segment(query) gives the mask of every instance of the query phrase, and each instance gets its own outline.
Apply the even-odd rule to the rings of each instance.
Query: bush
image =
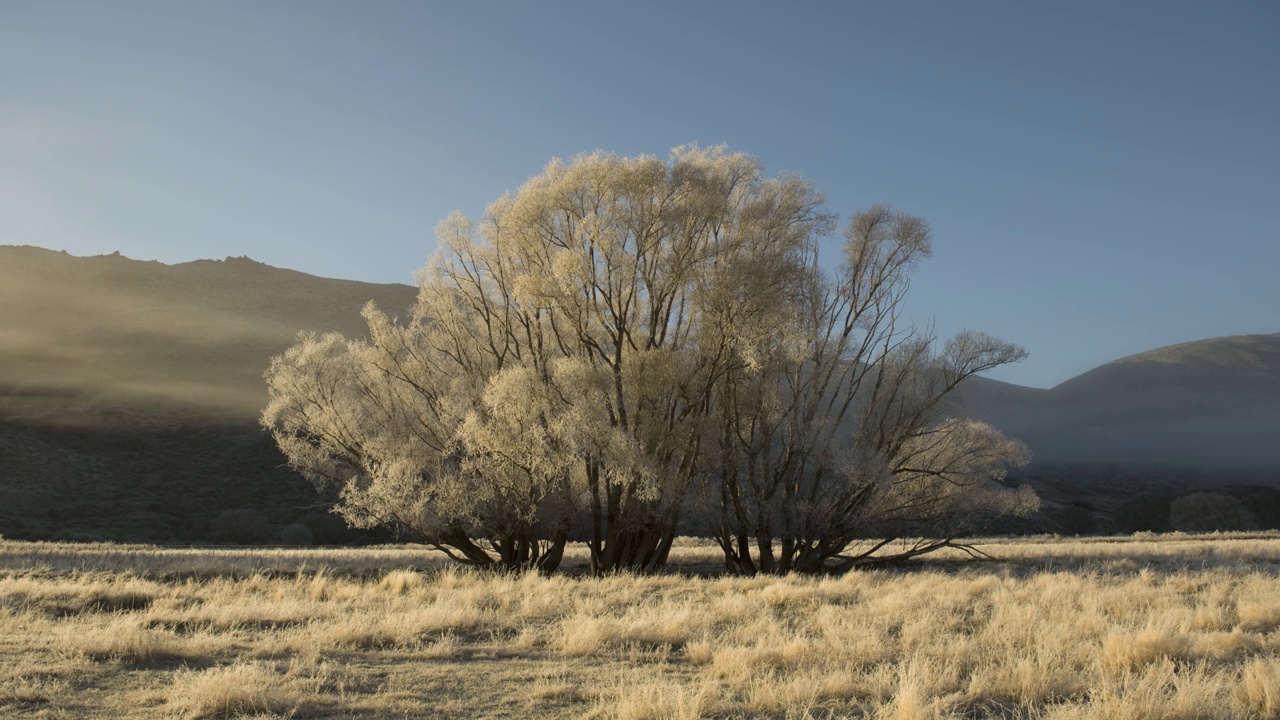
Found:
[[[1280,487],[1243,484],[1230,486],[1221,490],[1240,500],[1257,521],[1257,529],[1280,529]]]
[[[1144,493],[1135,496],[1117,507],[1110,519],[1114,532],[1124,533],[1151,532],[1167,532],[1173,529],[1170,525],[1171,496],[1167,493]]]
[[[1256,517],[1238,498],[1221,493],[1211,492],[1196,492],[1175,499],[1170,506],[1170,524],[1176,530],[1191,532],[1228,531],[1256,529],[1258,525]]]
[[[281,531],[280,535],[280,539],[283,545],[304,546],[312,545],[313,537],[311,532],[305,525],[294,523],[284,527]]]
[[[339,516],[326,512],[313,512],[300,518],[295,522],[304,526],[310,531],[313,544],[322,545],[332,545],[343,544],[351,540],[351,534],[345,522]]]
[[[233,509],[223,511],[211,522],[210,533],[213,541],[245,545],[271,544],[273,538],[270,525],[266,518],[256,511],[247,509]]]
[[[1056,512],[1050,513],[1049,522],[1055,527],[1057,532],[1068,535],[1085,535],[1099,532],[1099,523],[1095,509],[1085,503],[1073,502],[1057,509]]]

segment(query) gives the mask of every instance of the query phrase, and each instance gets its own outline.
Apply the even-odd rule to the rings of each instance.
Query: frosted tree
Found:
[[[625,158],[598,153],[566,163],[554,162],[517,192],[490,207],[475,247],[495,251],[509,263],[516,291],[510,305],[540,320],[530,344],[554,359],[547,371],[528,378],[548,384],[562,404],[554,424],[563,441],[555,452],[570,448],[577,462],[571,474],[590,524],[589,542],[593,568],[600,573],[622,568],[648,570],[665,564],[689,488],[704,470],[700,460],[716,384],[735,361],[723,332],[704,323],[703,305],[746,258],[780,257],[806,250],[808,238],[829,225],[819,194],[798,177],[766,178],[756,160],[720,149],[679,148],[667,162],[655,157]]]
[[[558,565],[572,524],[587,540],[593,572],[654,570],[664,565],[681,520],[698,498],[717,497],[719,535],[731,568],[753,572],[752,541],[762,570],[824,569],[867,527],[901,529],[917,507],[916,522],[1005,501],[991,480],[1018,449],[983,425],[937,422],[935,401],[967,376],[1018,357],[1020,350],[977,334],[962,335],[935,358],[928,343],[895,330],[907,270],[929,249],[923,222],[880,209],[854,217],[840,279],[828,278],[817,265],[817,242],[834,228],[821,196],[800,176],[766,177],[757,161],[738,152],[678,147],[667,160],[600,153],[549,163],[544,172],[490,206],[480,223],[456,214],[438,227],[439,250],[419,277],[419,298],[410,316],[400,321],[367,307],[368,342],[308,336],[273,362],[267,376],[272,401],[262,417],[295,468],[318,484],[341,492],[340,510],[352,524],[389,526],[473,564],[550,572]],[[780,536],[780,555],[768,548]]]

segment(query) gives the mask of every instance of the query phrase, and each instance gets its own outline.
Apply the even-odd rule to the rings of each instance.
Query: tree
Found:
[[[1006,467],[1026,462],[1027,448],[979,422],[940,418],[940,401],[970,375],[1025,357],[1024,350],[982,333],[964,332],[948,341],[938,354],[932,336],[899,326],[900,308],[911,272],[931,250],[927,223],[878,205],[853,217],[845,230],[844,261],[833,276],[823,272],[812,255],[796,291],[742,315],[743,304],[735,296],[712,311],[723,315],[721,325],[745,324],[758,330],[738,341],[733,353],[745,360],[732,367],[720,385],[717,406],[720,434],[714,467],[719,498],[718,536],[728,567],[734,572],[839,572],[865,562],[901,559],[944,547],[958,535],[1006,512],[1029,512],[1039,505],[1028,489],[1008,490],[997,484]],[[847,555],[853,541],[874,535],[881,541]],[[885,553],[893,540],[914,536],[920,539]]]
[[[819,569],[873,520],[885,527],[924,512],[941,517],[994,490],[990,479],[1001,461],[1017,459],[994,431],[975,424],[935,423],[936,399],[972,373],[1017,358],[1020,350],[976,334],[961,336],[936,358],[928,342],[893,329],[906,271],[928,247],[923,222],[880,209],[856,217],[849,243],[843,280],[830,280],[817,265],[817,241],[834,226],[820,195],[800,176],[766,177],[756,159],[722,149],[676,148],[669,161],[598,153],[548,165],[544,172],[490,206],[481,224],[456,214],[438,227],[439,251],[419,277],[420,295],[410,317],[400,322],[368,306],[369,341],[307,336],[272,363],[267,378],[272,399],[262,418],[293,465],[316,483],[341,490],[341,513],[357,525],[385,524],[471,564],[554,571],[574,521],[587,534],[593,571],[652,570],[664,565],[692,491],[722,498],[719,527],[727,559],[735,570],[754,571],[746,539],[763,549],[783,530],[783,556],[759,555],[764,570]],[[907,244],[894,252],[877,217]],[[829,501],[852,508],[844,513],[819,510]],[[895,510],[893,498],[917,498]],[[923,504],[924,496],[956,500]]]
[[[724,333],[705,325],[703,307],[723,283],[736,283],[744,259],[782,258],[808,250],[808,239],[831,222],[810,184],[798,177],[765,178],[756,160],[721,150],[675,149],[669,164],[653,157],[625,159],[602,153],[548,166],[544,174],[489,208],[482,246],[456,239],[450,246],[469,254],[476,247],[494,251],[519,292],[503,308],[515,307],[541,321],[529,344],[555,357],[549,371],[537,376],[561,402],[554,424],[565,431],[556,451],[570,450],[580,461],[572,474],[579,479],[591,525],[589,545],[594,569],[600,573],[621,568],[648,570],[665,563],[689,487],[704,470],[700,461],[715,387],[727,369],[738,362]]]
[[[1213,492],[1193,492],[1177,498],[1170,504],[1170,524],[1174,530],[1188,532],[1239,531],[1257,529],[1259,524],[1256,516],[1240,498],[1225,493]]]

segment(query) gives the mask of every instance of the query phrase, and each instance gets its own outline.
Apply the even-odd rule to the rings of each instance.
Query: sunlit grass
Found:
[[[504,577],[451,569],[415,549],[202,551],[0,543],[0,717],[328,717],[863,718],[1280,718],[1280,536],[1154,536],[1122,541],[991,541],[981,546],[995,561],[939,557],[901,570],[866,571],[834,579],[721,577],[705,574],[715,549],[688,541],[677,552],[677,566],[698,569],[695,575]],[[201,572],[181,572],[184,559]]]

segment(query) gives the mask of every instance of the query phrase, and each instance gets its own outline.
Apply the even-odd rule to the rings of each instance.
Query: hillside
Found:
[[[1036,458],[1032,467],[1017,476],[1037,489],[1042,498],[1042,512],[1030,523],[1009,525],[1008,530],[1080,533],[1176,529],[1170,514],[1174,503],[1199,491],[1213,492],[1216,502],[1245,508],[1243,515],[1233,521],[1219,520],[1217,528],[1280,527],[1280,334],[1217,338],[1165,347],[1115,360],[1043,391],[978,378],[961,389],[952,407],[956,413],[977,416],[1029,444]]]
[[[991,381],[966,389],[964,408],[1009,433],[1025,439],[1042,461],[1145,464],[1213,468],[1280,468],[1280,334],[1217,338],[1165,347],[1113,361],[1068,380],[1047,391],[1029,391],[1025,388],[997,393]]]
[[[325,500],[290,470],[256,419],[267,398],[262,376],[270,357],[286,348],[300,330],[363,335],[360,308],[371,299],[392,313],[407,311],[415,296],[415,288],[320,278],[239,258],[168,265],[109,256],[83,258],[33,247],[0,246],[0,536],[185,542],[210,539],[210,521],[225,509],[248,508],[260,511],[275,528],[324,510]],[[952,412],[981,418],[1030,444],[1036,465],[1018,476],[1041,491],[1046,511],[1034,521],[1004,528],[1016,532],[1089,532],[1119,529],[1161,529],[1173,498],[1207,486],[1230,486],[1256,510],[1258,522],[1280,526],[1280,496],[1257,490],[1280,474],[1280,335],[1253,335],[1181,344],[1119,359],[1044,391],[975,377],[951,399]]]
[[[411,306],[416,290],[407,285],[380,285],[320,278],[239,258],[168,265],[113,256],[77,257],[38,248],[0,246],[0,535],[12,537],[70,537],[161,541],[206,539],[209,520],[223,510],[244,507],[260,510],[276,526],[291,522],[323,501],[289,469],[255,419],[267,399],[262,376],[270,357],[286,348],[300,330],[361,335],[360,308],[370,300],[395,313]]]
[[[408,285],[382,285],[320,278],[239,258],[168,265],[131,260],[117,255],[79,258],[39,248],[0,246],[0,342],[4,355],[0,378],[12,412],[13,396],[108,397],[159,411],[172,401],[240,419],[257,413],[266,399],[261,377],[268,358],[288,345],[300,330],[363,333],[360,309],[369,299],[394,312],[410,307],[416,290]]]

